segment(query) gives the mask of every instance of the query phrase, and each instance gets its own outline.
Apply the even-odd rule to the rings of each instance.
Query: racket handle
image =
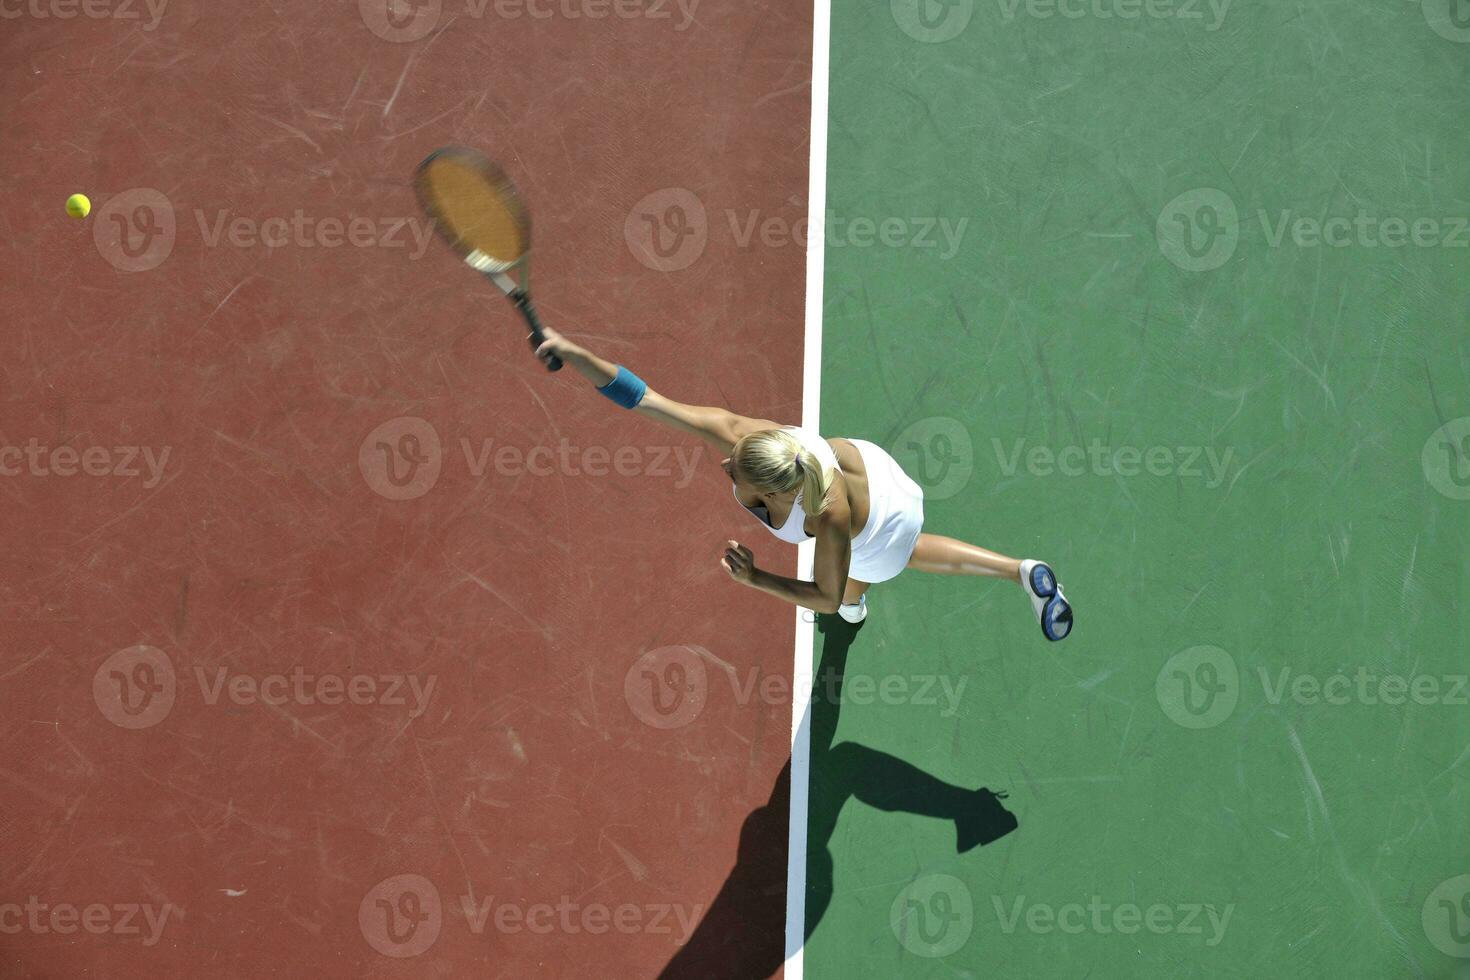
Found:
[[[523,290],[518,290],[514,293],[510,294],[510,298],[525,320],[530,331],[528,339],[533,352],[546,340],[543,329],[535,310],[531,303],[529,294]],[[553,372],[560,370],[563,365],[562,360],[552,354],[546,362],[548,371]]]

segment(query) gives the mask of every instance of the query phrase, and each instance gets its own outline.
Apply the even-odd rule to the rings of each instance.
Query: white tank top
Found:
[[[762,524],[779,539],[789,543],[798,544],[809,538],[804,529],[806,515],[802,506],[802,494],[799,490],[790,513],[784,525],[779,528],[770,525],[768,515],[763,516],[766,507],[745,508],[760,519]],[[820,465],[840,471],[835,454],[829,444],[815,431],[789,426],[783,430],[791,433],[818,461]],[[738,494],[732,484],[732,493],[739,503]]]

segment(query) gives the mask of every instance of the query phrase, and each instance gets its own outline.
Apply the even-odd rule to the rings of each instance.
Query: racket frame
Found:
[[[530,215],[517,188],[500,167],[476,151],[461,146],[445,146],[434,151],[417,166],[413,182],[416,195],[436,234],[470,267],[481,274],[503,292],[520,314],[529,330],[528,339],[533,352],[547,339],[531,299],[528,282],[531,229]],[[514,260],[497,259],[476,248],[469,247],[450,231],[451,223],[443,220],[439,206],[426,187],[426,176],[433,163],[448,159],[477,172],[488,185],[495,188],[498,199],[512,213],[521,234],[523,251]],[[553,354],[545,361],[548,371],[558,371],[564,363]]]

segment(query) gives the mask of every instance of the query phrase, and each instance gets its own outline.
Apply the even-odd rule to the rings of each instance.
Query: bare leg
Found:
[[[940,574],[981,576],[1007,579],[1020,584],[1020,560],[1007,557],[956,539],[921,532],[907,567],[911,569]]]
[[[952,538],[920,533],[907,567],[925,572],[1007,579],[1021,586],[1031,603],[1033,611],[1048,640],[1061,640],[1071,633],[1073,622],[1073,612],[1049,566],[1036,562],[1026,562],[1028,579],[1022,576],[1022,562]]]
[[[864,620],[867,612],[863,597],[870,584],[849,578],[846,585],[842,602],[837,612],[840,617],[847,622],[856,625]]]

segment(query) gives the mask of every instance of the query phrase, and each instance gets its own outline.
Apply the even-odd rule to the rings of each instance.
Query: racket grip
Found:
[[[529,294],[524,291],[516,291],[510,298],[525,320],[530,332],[528,338],[531,347],[534,352],[546,339],[543,329],[535,310],[531,303]],[[562,360],[553,354],[546,362],[548,371],[553,372],[560,370],[563,366]]]

